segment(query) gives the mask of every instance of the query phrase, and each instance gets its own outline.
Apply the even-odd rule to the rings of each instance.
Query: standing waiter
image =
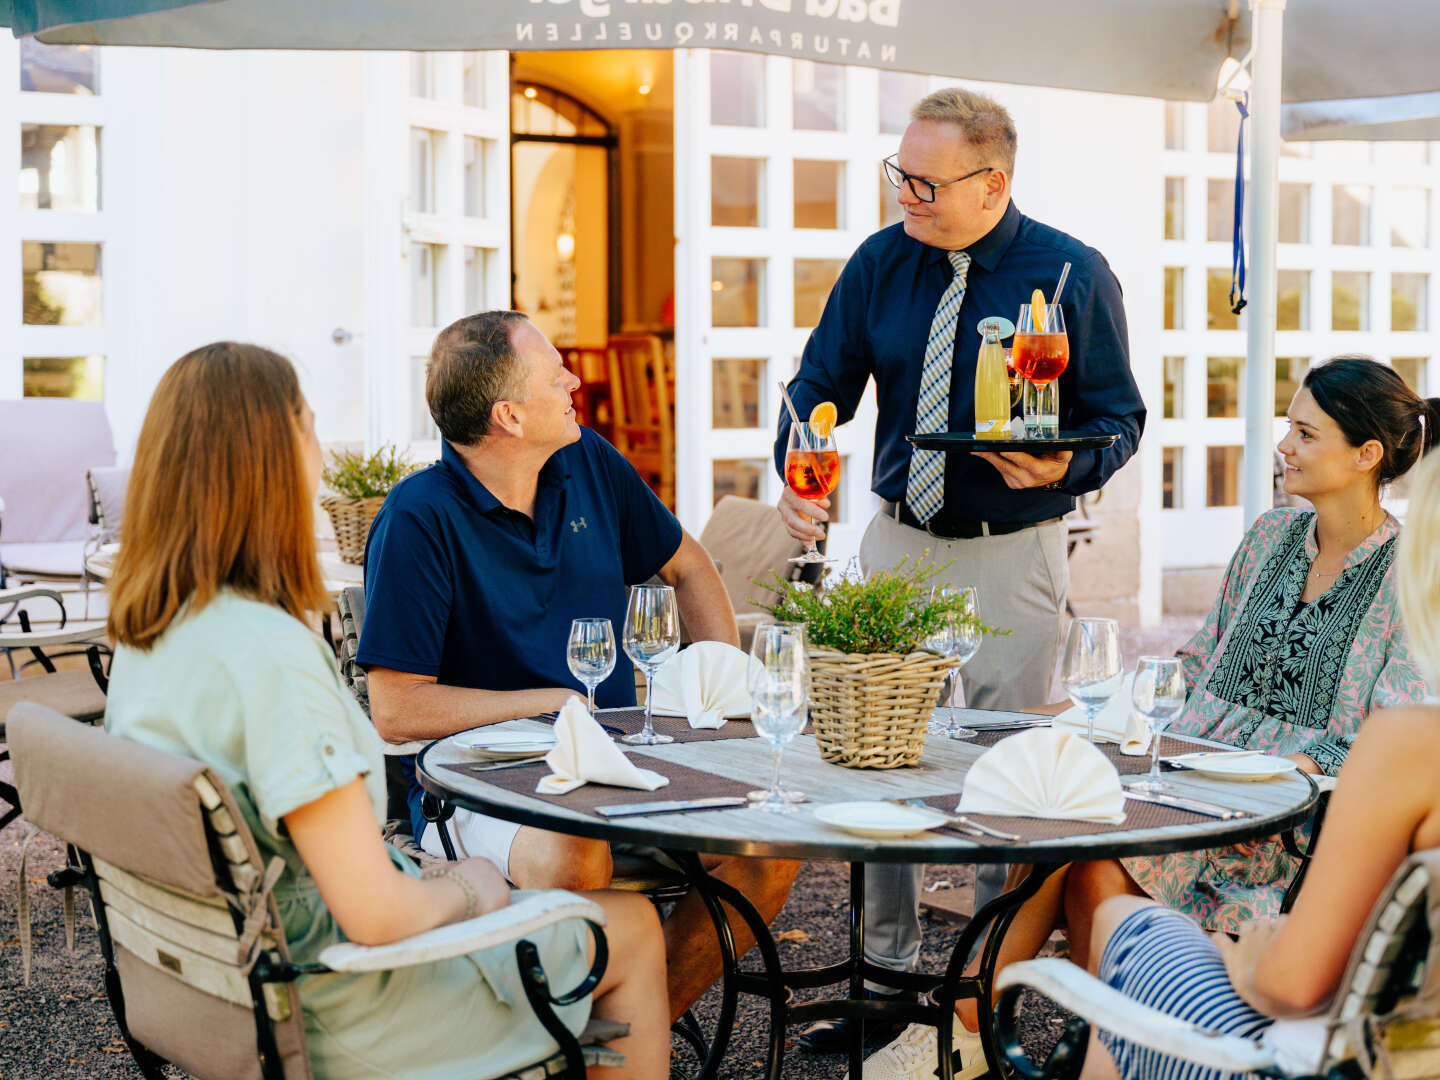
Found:
[[[1064,516],[1080,496],[1097,489],[1134,454],[1146,413],[1129,365],[1127,332],[1119,284],[1101,253],[1020,213],[1010,200],[1017,136],[1009,113],[992,98],[949,87],[917,103],[897,154],[884,162],[905,220],[869,237],[845,264],[788,390],[801,416],[823,400],[835,402],[840,424],[852,418],[870,377],[876,382],[878,410],[872,485],[883,506],[864,534],[859,559],[866,574],[930,552],[948,583],[977,586],[980,617],[1011,634],[986,640],[963,674],[968,705],[1011,710],[1049,702],[1068,584]],[[1062,303],[1072,359],[1059,381],[1062,428],[1119,435],[1110,449],[1069,452],[948,454],[913,451],[905,436],[920,431],[974,431],[973,394],[980,319],[997,314],[1012,319],[1036,287],[1050,295],[1067,260],[1073,265]],[[922,867],[881,864],[867,874],[865,954],[872,962],[899,970],[913,967],[919,951],[918,893]],[[810,503],[786,488],[777,504],[788,530],[797,539],[821,539],[829,501]],[[816,1024],[802,1036],[802,1046],[816,1050],[843,1049],[847,1032],[843,1021]],[[983,900],[999,893],[1004,867],[985,868],[978,888]],[[774,455],[781,474],[790,419],[782,409]]]

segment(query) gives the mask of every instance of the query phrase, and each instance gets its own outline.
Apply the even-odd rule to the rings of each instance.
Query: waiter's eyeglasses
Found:
[[[882,161],[887,180],[898,190],[907,181],[913,195],[922,202],[931,203],[935,201],[937,188],[948,186],[994,170],[994,167],[984,167],[957,178],[936,183],[908,173],[899,167],[895,159],[897,155],[891,155]]]

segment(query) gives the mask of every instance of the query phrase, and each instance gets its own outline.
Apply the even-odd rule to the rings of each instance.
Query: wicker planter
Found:
[[[385,501],[385,496],[356,499],[327,495],[320,498],[320,504],[327,512],[331,520],[340,558],[344,562],[358,565],[363,563],[365,547],[371,522]]]
[[[827,649],[812,649],[808,652],[811,680],[811,714],[816,740],[823,760],[854,768],[892,768],[913,765],[920,760],[931,715],[936,706],[951,660],[930,652],[849,654]]]

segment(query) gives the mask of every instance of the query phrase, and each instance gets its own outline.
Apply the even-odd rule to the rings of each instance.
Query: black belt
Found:
[[[938,520],[938,515],[928,523],[921,522],[906,504],[882,500],[880,512],[902,524],[943,540],[956,540],[1010,534],[1031,528],[1052,524],[1062,520],[1058,517],[1035,521],[1018,521]]]

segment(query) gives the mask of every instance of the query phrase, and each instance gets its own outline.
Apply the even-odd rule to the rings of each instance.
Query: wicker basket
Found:
[[[894,768],[916,764],[922,756],[928,725],[952,661],[930,652],[849,654],[827,649],[810,649],[808,654],[811,678],[811,712],[816,740],[823,760],[854,768]]]
[[[331,520],[340,558],[344,562],[357,565],[362,564],[369,530],[371,523],[385,501],[385,496],[356,499],[327,495],[320,498],[320,504],[327,512]]]

